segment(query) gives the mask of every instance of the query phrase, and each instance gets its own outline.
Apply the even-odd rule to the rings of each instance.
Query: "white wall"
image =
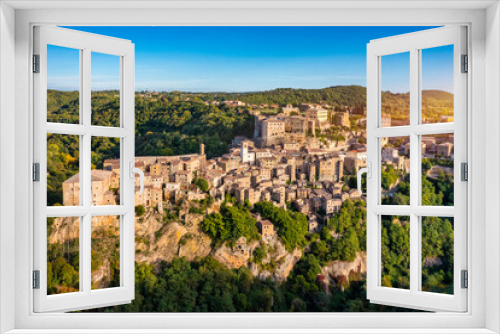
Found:
[[[15,75],[15,11],[9,6],[4,3],[0,3],[0,122],[0,255],[0,292],[0,333],[14,328],[14,303],[15,299],[14,290],[15,283],[14,276],[14,259],[8,256],[4,258],[3,254],[12,254],[14,249],[15,217],[14,188],[15,190],[14,173],[15,151],[13,143],[15,134],[14,129],[14,100],[15,90],[13,79]]]
[[[497,280],[488,280],[489,277],[500,277],[500,249],[498,241],[500,233],[500,207],[499,203],[500,175],[499,169],[500,159],[500,87],[500,5],[496,3],[487,9],[486,18],[486,66],[487,70],[486,81],[486,137],[487,147],[491,148],[490,153],[486,155],[486,173],[488,180],[486,187],[486,217],[491,223],[486,225],[486,239],[487,247],[492,250],[490,254],[486,254],[486,315],[486,327],[495,332],[500,332],[500,286]]]

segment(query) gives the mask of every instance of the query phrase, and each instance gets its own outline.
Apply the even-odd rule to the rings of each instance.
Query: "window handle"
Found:
[[[361,179],[362,174],[367,173],[367,178],[371,178],[371,162],[369,162],[368,161],[367,166],[368,167],[362,168],[357,172],[357,188],[360,195],[362,194],[362,177]]]
[[[144,173],[140,168],[136,168],[135,166],[135,162],[133,161],[129,163],[130,170],[130,178],[134,179],[135,175],[135,173],[139,174],[140,180],[140,189],[139,194],[141,195],[143,194],[144,186]]]

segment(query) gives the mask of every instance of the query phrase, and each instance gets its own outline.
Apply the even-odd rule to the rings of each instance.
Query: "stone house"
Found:
[[[175,182],[180,184],[181,187],[186,188],[191,184],[193,177],[192,173],[190,171],[180,170],[175,173]]]
[[[310,213],[310,208],[309,201],[307,200],[299,199],[295,199],[297,200],[293,201],[292,205],[297,211],[307,215],[308,214]]]
[[[453,148],[453,144],[449,143],[443,143],[438,145],[437,146],[437,154],[440,156],[449,158],[451,155]]]
[[[95,206],[98,205],[115,205],[116,201],[114,192],[110,190],[112,183],[113,172],[106,170],[91,170],[91,205]],[[80,187],[79,172],[63,182],[63,206],[73,206],[80,205],[79,193]]]
[[[268,220],[263,220],[257,223],[263,239],[264,238],[270,237],[274,235],[274,225]]]

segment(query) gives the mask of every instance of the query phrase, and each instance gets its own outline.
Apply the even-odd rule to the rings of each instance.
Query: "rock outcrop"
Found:
[[[55,218],[51,227],[51,232],[48,238],[50,243],[63,243],[73,239],[79,239],[80,218],[76,217],[62,217],[60,218]]]
[[[260,245],[257,241],[252,241],[248,243],[245,237],[241,237],[232,248],[229,245],[225,244],[213,250],[212,255],[215,259],[226,266],[231,269],[236,269],[242,266],[247,266],[250,260],[253,255],[253,251]]]
[[[189,261],[194,261],[210,255],[230,269],[235,269],[245,266],[250,269],[253,275],[263,280],[268,279],[282,283],[289,276],[295,265],[303,255],[303,250],[295,249],[291,252],[287,251],[284,245],[276,235],[260,240],[248,241],[244,238],[240,238],[233,246],[226,243],[216,248],[212,247],[211,238],[201,230],[202,215],[186,213],[182,222],[163,222],[163,215],[149,209],[142,217],[137,217],[135,221],[136,245],[136,262],[156,263],[162,261],[170,262],[176,257],[184,257]],[[79,221],[75,218],[56,218],[52,227],[50,242],[65,241],[78,237]],[[323,268],[323,273],[332,279],[339,275],[348,275],[351,270],[358,271],[361,264],[361,270],[366,271],[366,256],[358,256],[355,262],[348,262],[336,261]],[[256,247],[264,247],[268,252],[259,264],[254,263],[253,254]],[[99,224],[112,225],[119,224],[119,219],[113,216],[107,220],[100,221]]]
[[[302,251],[298,249],[294,249],[292,253],[288,252],[283,244],[279,240],[277,236],[265,238],[261,241],[255,241],[248,242],[243,237],[238,240],[232,248],[226,244],[219,247],[212,252],[212,256],[218,261],[224,264],[229,268],[238,268],[245,266],[249,268],[253,275],[262,280],[269,279],[280,282],[284,281],[288,277],[294,266],[300,259],[302,255]],[[267,250],[267,256],[263,259],[261,264],[257,264],[253,262],[253,252],[258,247],[265,247]]]
[[[335,261],[329,262],[326,266],[322,268],[321,275],[327,278],[334,283],[343,282],[347,282],[354,277],[355,280],[357,275],[359,277],[366,275],[366,252],[358,252],[356,257],[353,262],[345,261]]]
[[[184,226],[178,222],[161,223],[161,215],[155,214],[151,214],[138,221],[136,219],[136,240],[141,240],[145,238],[149,241],[149,245],[143,243],[137,242],[136,248],[141,250],[140,254],[136,254],[136,261],[140,262],[155,263],[161,261],[169,262],[175,257],[185,257],[189,262],[207,256],[211,251],[211,240],[201,229],[201,219],[187,213]],[[145,229],[137,228],[141,225],[152,226],[151,228]]]

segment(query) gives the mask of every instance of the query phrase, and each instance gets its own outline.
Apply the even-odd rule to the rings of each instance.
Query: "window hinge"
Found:
[[[462,54],[461,57],[461,73],[468,73],[468,56],[464,54]]]
[[[40,180],[40,164],[38,163],[34,163],[33,165],[33,169],[32,171],[33,175],[32,177],[34,182],[39,182]]]
[[[468,164],[466,163],[461,163],[461,181],[468,181]]]
[[[33,73],[40,73],[40,55],[38,54],[34,54],[33,57]]]
[[[463,289],[467,289],[468,287],[468,271],[466,270],[461,270],[461,288]]]
[[[33,273],[33,289],[40,289],[40,271],[38,270],[34,270]]]

